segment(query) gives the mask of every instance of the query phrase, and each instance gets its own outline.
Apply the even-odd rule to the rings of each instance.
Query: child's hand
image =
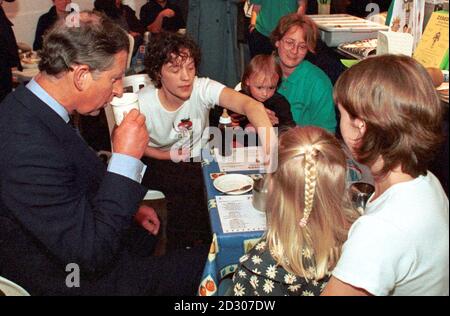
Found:
[[[248,132],[257,133],[257,132],[254,126],[250,123],[248,123],[245,127],[245,131]]]
[[[273,126],[279,124],[279,120],[275,113],[276,112],[274,112],[269,109],[265,108],[265,110],[268,116],[270,121]]]

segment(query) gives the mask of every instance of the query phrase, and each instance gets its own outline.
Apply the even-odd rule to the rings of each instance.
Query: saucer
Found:
[[[251,191],[253,188],[254,180],[250,177],[246,175],[240,174],[225,174],[215,179],[213,183],[214,187],[219,191],[226,194],[233,195],[239,195]],[[230,192],[229,191],[241,188],[246,186],[250,186],[242,190]]]

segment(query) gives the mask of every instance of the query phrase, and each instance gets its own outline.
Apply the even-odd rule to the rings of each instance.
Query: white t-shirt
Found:
[[[427,176],[421,176],[411,181],[397,184],[392,186],[374,201],[369,201],[366,208],[366,213],[353,224],[349,232],[349,237],[343,247],[343,253],[333,273],[335,277],[344,282],[365,290],[374,295],[396,295],[400,296],[413,295],[449,295],[449,201],[438,180],[432,173],[428,172]]]
[[[138,92],[140,111],[146,116],[146,124],[150,137],[149,146],[163,150],[169,150],[174,146],[177,148],[184,146],[189,146],[192,151],[191,156],[199,156],[201,148],[201,140],[206,128],[209,124],[209,110],[219,103],[219,98],[222,91],[225,86],[219,82],[206,78],[199,78],[195,77],[191,97],[185,102],[175,111],[170,111],[164,108],[159,99],[158,94],[158,89],[151,85],[142,89]]]

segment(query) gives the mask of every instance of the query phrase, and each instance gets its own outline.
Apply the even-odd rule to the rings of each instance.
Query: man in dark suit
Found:
[[[18,54],[18,49],[14,33],[12,29],[12,24],[7,17],[4,12],[2,5],[3,0],[0,0],[0,103],[8,93],[12,91],[12,74],[11,67],[17,67],[21,69],[21,66]],[[15,0],[4,0],[7,2],[12,2]]]
[[[116,25],[108,19],[92,13],[79,13],[79,26],[59,21],[45,39],[39,66],[41,72],[26,86],[20,86],[0,104],[0,213],[0,275],[20,284],[33,295],[183,295],[194,294],[206,256],[206,250],[193,250],[155,258],[144,252],[151,249],[151,235],[158,233],[159,221],[153,209],[139,204],[147,190],[140,183],[145,167],[140,160],[147,145],[149,137],[145,125],[145,117],[133,109],[115,130],[113,136],[113,154],[107,169],[69,123],[69,114],[94,115],[115,96],[119,96],[123,93],[122,80],[126,66],[128,47],[128,36]]]

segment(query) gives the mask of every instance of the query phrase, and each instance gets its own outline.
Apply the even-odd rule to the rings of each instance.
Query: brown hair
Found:
[[[279,139],[279,162],[277,170],[267,178],[269,191],[267,199],[267,217],[268,227],[266,235],[269,248],[278,264],[282,265],[289,272],[310,279],[320,280],[330,271],[334,268],[341,253],[341,247],[346,239],[349,227],[358,215],[351,205],[346,188],[346,156],[338,140],[330,133],[321,128],[312,126],[298,127],[287,130]],[[304,268],[313,265],[314,272]]]
[[[88,65],[91,72],[108,70],[114,64],[114,55],[121,51],[129,51],[129,41],[126,33],[116,24],[104,15],[87,11],[79,13],[79,26],[69,26],[64,19],[59,21],[55,25],[44,37],[43,49],[39,52],[41,59],[39,63],[39,69],[51,75],[56,75],[71,70],[71,66],[75,64],[84,64]]]
[[[254,57],[246,67],[241,81],[242,85],[242,89],[246,94],[250,95],[249,86],[245,83],[252,75],[256,74],[260,74],[267,78],[273,78],[275,75],[278,76],[277,87],[281,81],[282,75],[282,71],[280,66],[273,55],[265,55],[261,54]]]
[[[299,27],[304,31],[305,35],[305,39],[309,52],[315,53],[316,44],[318,32],[317,26],[313,20],[305,15],[301,15],[296,13],[292,13],[284,16],[281,18],[277,26],[270,36],[272,44],[275,46],[276,42],[281,40],[290,29],[295,27]]]
[[[151,39],[147,47],[147,51],[144,62],[147,74],[148,74],[156,88],[161,88],[162,85],[161,80],[161,72],[163,65],[170,62],[179,57],[184,61],[191,57],[193,60],[197,71],[200,62],[201,56],[199,47],[189,36],[171,32],[161,32]],[[187,53],[183,51],[187,49]]]
[[[359,148],[355,148],[356,158],[359,162],[371,166],[381,155],[384,164],[377,177],[385,175],[394,168],[401,165],[403,172],[415,177],[419,175],[425,175],[429,163],[442,140],[442,131],[441,127],[443,111],[439,98],[431,79],[425,68],[412,58],[404,56],[385,55],[367,59],[350,68],[339,77],[334,89],[334,101],[345,109],[349,114],[351,118],[358,118],[364,121],[367,129],[361,139]]]

